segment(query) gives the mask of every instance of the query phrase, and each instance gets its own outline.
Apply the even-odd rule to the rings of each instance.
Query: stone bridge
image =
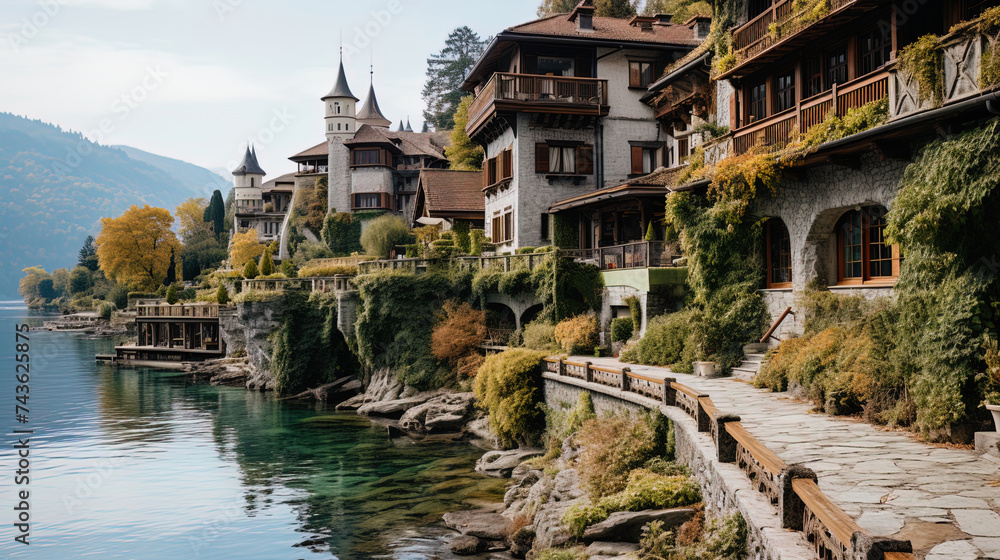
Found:
[[[1000,463],[967,450],[947,448],[918,442],[912,434],[881,430],[856,420],[812,414],[809,406],[732,379],[705,379],[648,366],[623,367],[617,360],[579,357],[569,361],[547,360],[544,374],[545,396],[549,407],[575,402],[582,390],[590,392],[598,411],[657,408],[675,422],[678,461],[688,465],[703,487],[707,509],[728,513],[739,509],[750,526],[751,558],[771,559],[904,560],[973,560],[1000,557]]]

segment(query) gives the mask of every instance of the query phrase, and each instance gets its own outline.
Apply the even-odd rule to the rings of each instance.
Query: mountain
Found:
[[[209,196],[216,187],[226,193],[230,182],[213,172],[187,163],[125,147],[104,146],[91,142],[77,132],[64,131],[60,127],[0,112],[0,299],[15,299],[22,268],[38,265],[49,271],[62,267],[71,268],[75,265],[77,252],[88,235],[97,235],[100,230],[100,218],[118,216],[130,206],[147,204],[172,210],[189,197]]]

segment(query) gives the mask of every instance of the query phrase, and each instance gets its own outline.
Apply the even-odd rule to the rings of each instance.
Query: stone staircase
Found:
[[[746,381],[752,381],[763,365],[766,360],[765,356],[768,349],[768,344],[751,344],[744,347],[744,359],[740,365],[732,369],[732,377]]]

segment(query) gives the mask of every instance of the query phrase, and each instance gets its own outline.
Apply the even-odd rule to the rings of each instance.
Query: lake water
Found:
[[[20,425],[14,420],[14,329],[22,321],[38,327],[45,317],[28,313],[20,304],[0,301],[0,427],[4,434],[0,450],[0,554],[5,558],[57,560],[80,558],[154,560],[208,559],[273,560],[394,558],[398,559],[451,558],[440,546],[447,529],[440,526],[441,513],[503,498],[503,482],[475,475],[472,464],[483,452],[461,444],[394,445],[382,429],[353,414],[341,414],[321,406],[283,403],[266,394],[192,383],[175,373],[117,368],[94,363],[94,354],[111,352],[114,341],[70,333],[31,332],[30,424]],[[16,468],[13,429],[26,427],[36,430],[31,439],[31,546],[15,543],[14,472]]]

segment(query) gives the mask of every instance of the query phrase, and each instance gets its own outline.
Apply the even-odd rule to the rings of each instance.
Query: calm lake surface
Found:
[[[15,543],[13,478],[16,466],[11,429],[19,427],[14,418],[14,332],[17,322],[40,326],[46,316],[32,315],[18,303],[0,302],[0,407],[0,429],[4,434],[0,452],[0,557],[57,560],[82,558],[154,560],[207,559],[271,560],[392,558],[397,559],[452,558],[440,546],[446,531],[440,524],[441,513],[503,498],[503,482],[475,475],[472,465],[483,451],[457,444],[415,444],[395,447],[382,429],[359,417],[316,406],[281,403],[268,395],[232,388],[193,384],[174,373],[140,369],[118,369],[94,363],[94,354],[111,352],[115,341],[70,333],[31,332],[31,394],[30,398],[31,458],[31,546]]]

